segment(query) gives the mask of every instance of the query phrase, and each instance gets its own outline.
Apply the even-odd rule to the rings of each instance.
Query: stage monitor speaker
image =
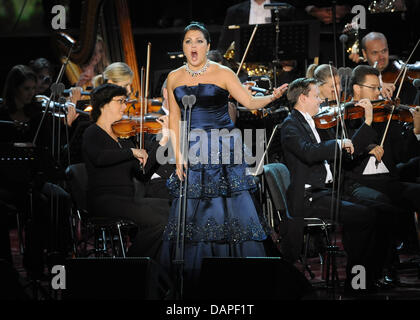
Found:
[[[200,278],[200,290],[203,299],[243,299],[268,300],[272,299],[295,300],[300,300],[313,291],[311,285],[304,275],[291,264],[280,258],[275,257],[269,258],[250,257],[248,258],[204,258]]]
[[[159,300],[170,298],[172,290],[171,282],[167,275],[155,261],[148,257],[142,258],[106,258],[85,258],[67,259],[65,264],[66,278],[66,289],[63,290],[63,299],[69,300],[76,299],[80,300],[113,299]]]

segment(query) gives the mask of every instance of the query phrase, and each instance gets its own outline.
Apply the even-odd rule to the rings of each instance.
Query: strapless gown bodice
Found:
[[[195,86],[179,86],[174,89],[174,95],[183,115],[184,111],[184,107],[182,103],[182,98],[186,95],[196,95],[196,102],[194,105],[191,120],[191,129],[204,129],[204,130],[225,128],[230,129],[234,127],[233,123],[230,118],[228,111],[228,100],[229,92],[222,88],[214,84],[199,84]]]

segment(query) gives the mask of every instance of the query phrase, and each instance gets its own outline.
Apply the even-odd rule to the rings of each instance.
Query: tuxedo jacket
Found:
[[[335,140],[322,141],[318,143],[312,130],[308,123],[302,114],[296,110],[292,110],[290,114],[284,121],[281,128],[281,144],[283,151],[283,156],[284,162],[290,173],[290,184],[286,195],[290,219],[286,223],[286,233],[283,238],[288,248],[288,255],[295,259],[299,254],[301,249],[303,238],[304,216],[305,218],[304,206],[305,192],[315,192],[318,190],[327,189],[325,185],[326,174],[325,161],[331,162],[335,159],[336,150],[340,153],[340,149]],[[358,141],[363,141],[369,133],[370,128],[366,125],[362,125],[355,133],[354,135]],[[355,147],[358,151],[365,147],[364,143],[359,142]],[[304,189],[306,184],[312,187],[308,189]]]

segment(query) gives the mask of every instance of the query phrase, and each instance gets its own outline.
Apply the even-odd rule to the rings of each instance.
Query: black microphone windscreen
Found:
[[[420,79],[415,79],[413,82],[413,86],[417,88],[420,88]]]

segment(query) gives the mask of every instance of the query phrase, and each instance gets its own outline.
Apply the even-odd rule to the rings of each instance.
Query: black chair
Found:
[[[264,165],[264,170],[265,184],[274,210],[281,225],[286,219],[291,219],[288,215],[288,210],[286,197],[286,193],[290,183],[290,174],[288,169],[283,163],[273,163]],[[304,247],[301,259],[304,268],[303,272],[307,271],[312,279],[315,277],[307,262],[310,240],[313,235],[321,233],[325,240],[326,246],[331,246],[330,236],[329,233],[333,228],[334,224],[332,222],[318,218],[304,218]],[[324,275],[324,263],[322,254],[319,255]],[[280,242],[281,240],[281,234],[280,236]]]
[[[123,232],[137,226],[134,222],[124,218],[114,217],[106,217],[90,216],[87,207],[87,171],[84,163],[79,163],[68,166],[66,172],[67,186],[71,195],[76,213],[73,218],[73,227],[78,223],[75,221],[80,221],[85,224],[89,235],[89,231],[93,229],[94,239],[94,248],[93,253],[97,256],[108,256],[110,249],[113,257],[119,256],[125,258],[127,249]],[[75,227],[73,233],[76,234]],[[77,243],[74,247],[78,247]]]

